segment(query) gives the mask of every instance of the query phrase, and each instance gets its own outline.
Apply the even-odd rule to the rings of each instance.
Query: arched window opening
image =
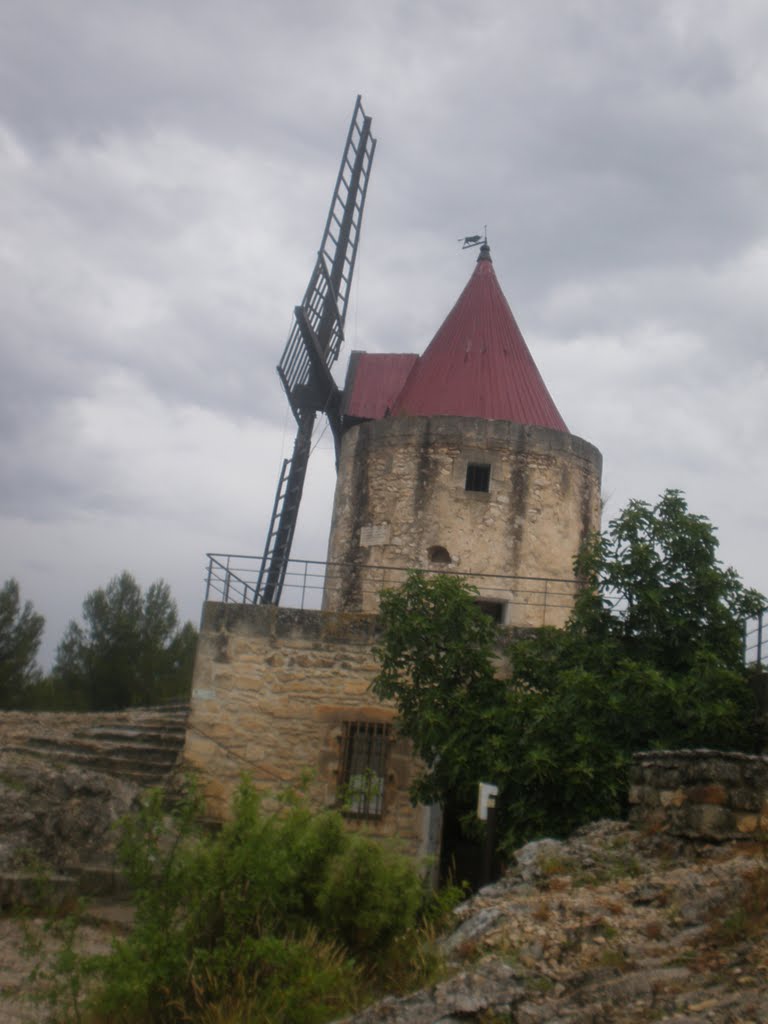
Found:
[[[437,545],[428,548],[428,555],[430,562],[440,564],[451,564],[452,559],[449,553],[445,547]]]

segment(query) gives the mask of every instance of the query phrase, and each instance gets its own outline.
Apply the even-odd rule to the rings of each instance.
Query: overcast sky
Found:
[[[261,553],[282,457],[290,453],[294,425],[274,370],[312,268],[356,94],[361,93],[378,140],[347,327],[347,351],[423,351],[473,271],[475,252],[461,252],[455,239],[487,228],[497,276],[568,428],[602,450],[608,517],[633,497],[652,500],[668,486],[684,490],[692,509],[718,524],[722,558],[754,586],[768,592],[765,519],[768,506],[768,201],[768,8],[763,0],[646,0],[642,3],[553,0],[352,2],[295,0],[4,0],[0,11],[0,581],[13,575],[47,621],[43,661],[49,664],[68,620],[77,617],[85,594],[127,568],[145,585],[161,576],[170,583],[184,617],[199,621],[206,551]],[[324,558],[334,478],[329,432],[317,438],[293,555]]]

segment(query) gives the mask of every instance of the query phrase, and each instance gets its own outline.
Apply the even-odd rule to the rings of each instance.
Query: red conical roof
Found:
[[[392,415],[423,416],[446,415],[505,420],[567,432],[567,428],[552,399],[535,364],[497,280],[487,245],[483,245],[474,272],[458,300],[426,350],[411,371],[391,410]]]

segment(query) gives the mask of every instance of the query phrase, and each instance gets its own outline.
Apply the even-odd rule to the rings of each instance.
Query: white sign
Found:
[[[495,807],[498,790],[498,786],[482,782],[478,784],[478,793],[477,816],[480,821],[487,821],[489,807]]]
[[[381,524],[379,525],[369,525],[361,527],[360,532],[360,547],[375,546],[381,546],[389,544],[391,531],[389,524]]]

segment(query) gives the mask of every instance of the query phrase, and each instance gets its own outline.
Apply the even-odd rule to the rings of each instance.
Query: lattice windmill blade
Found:
[[[296,525],[310,451],[313,426],[318,413],[327,414],[333,432],[337,461],[341,437],[341,393],[331,374],[331,368],[338,357],[344,337],[344,326],[361,229],[366,194],[376,143],[371,133],[371,118],[366,116],[359,95],[356,102],[316,263],[301,305],[295,307],[293,324],[277,370],[298,425],[292,456],[283,462],[255,594],[255,603],[279,603]]]

